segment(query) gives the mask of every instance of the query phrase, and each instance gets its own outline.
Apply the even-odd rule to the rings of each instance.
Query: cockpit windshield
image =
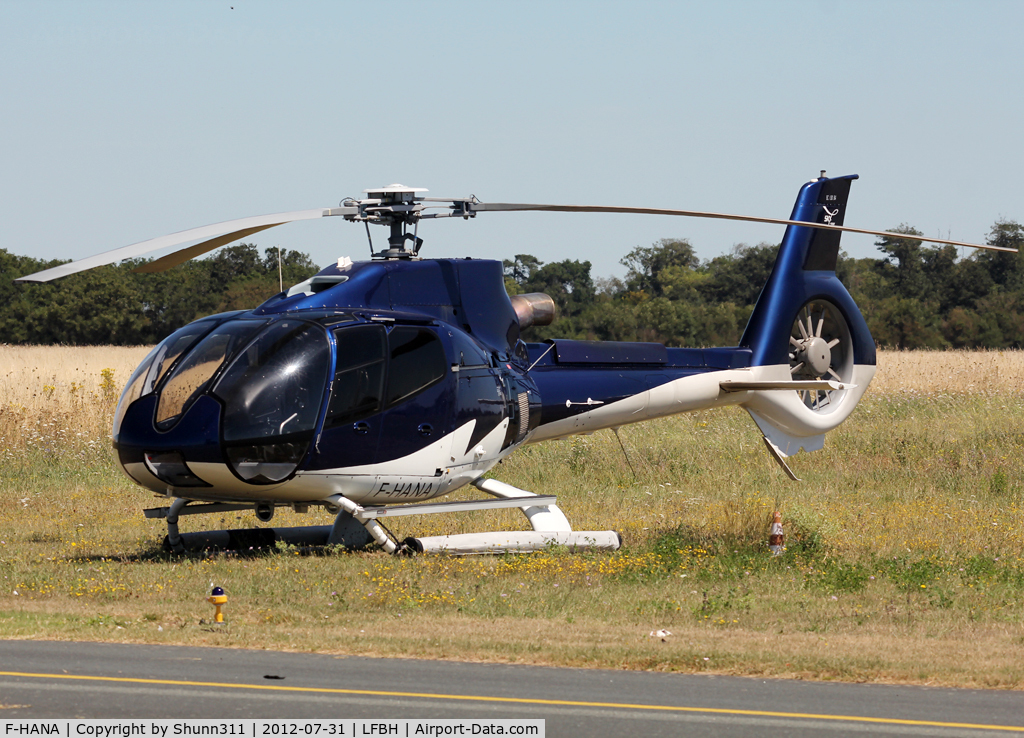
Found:
[[[292,474],[310,447],[327,381],[330,364],[330,345],[324,328],[304,321],[285,319],[273,323],[236,356],[212,392],[224,403],[222,435],[229,465],[240,478],[254,484],[272,484],[283,480]]]
[[[290,478],[309,452],[327,396],[324,429],[332,430],[389,412],[449,377],[449,361],[443,341],[434,328],[418,325],[351,324],[351,319],[323,321],[320,316],[290,315],[255,318],[250,315],[198,321],[171,335],[153,351],[131,377],[120,406],[125,409],[141,396],[157,393],[155,416],[151,416],[157,431],[172,432],[169,443],[180,445],[192,430],[175,427],[201,397],[206,408],[197,422],[207,422],[220,405],[219,436],[224,461],[240,479],[252,484],[276,484]],[[422,408],[415,404],[400,412],[416,413],[433,406],[429,403]],[[183,450],[170,449],[181,458]]]

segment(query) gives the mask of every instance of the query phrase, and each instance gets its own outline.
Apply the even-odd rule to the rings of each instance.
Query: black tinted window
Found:
[[[325,331],[313,325],[293,320],[283,320],[272,324],[238,355],[215,388],[215,394],[224,401],[223,435],[225,440],[259,439],[312,431],[315,426],[327,377],[329,352]]]
[[[386,341],[384,327],[374,325],[348,328],[335,331],[337,351],[337,365],[325,425],[331,427],[365,418],[380,410],[383,394]]]
[[[432,331],[423,328],[395,327],[388,336],[388,345],[390,357],[386,398],[389,406],[405,399],[441,380],[446,375],[447,361],[441,341]]]

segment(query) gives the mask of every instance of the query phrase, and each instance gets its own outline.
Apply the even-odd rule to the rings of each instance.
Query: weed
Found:
[[[860,592],[870,579],[871,573],[867,566],[859,562],[829,560],[824,565],[818,576],[814,578],[814,584],[828,594]]]
[[[100,371],[101,379],[99,387],[104,402],[108,404],[112,403],[117,400],[118,392],[118,387],[115,381],[115,377],[114,369],[106,367]]]

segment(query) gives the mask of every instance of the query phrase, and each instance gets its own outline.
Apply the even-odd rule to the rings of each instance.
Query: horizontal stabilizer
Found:
[[[752,390],[774,390],[821,391],[853,389],[857,385],[830,380],[780,380],[778,381],[720,381],[720,388],[726,392],[734,392]]]

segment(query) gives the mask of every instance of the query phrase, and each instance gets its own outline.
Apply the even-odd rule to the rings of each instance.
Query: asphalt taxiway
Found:
[[[67,642],[0,641],[0,721],[31,718],[144,718],[463,719],[544,718],[547,736],[765,736],[872,735],[983,736],[1024,734],[1024,692],[754,679],[750,678],[355,657],[229,649]]]

